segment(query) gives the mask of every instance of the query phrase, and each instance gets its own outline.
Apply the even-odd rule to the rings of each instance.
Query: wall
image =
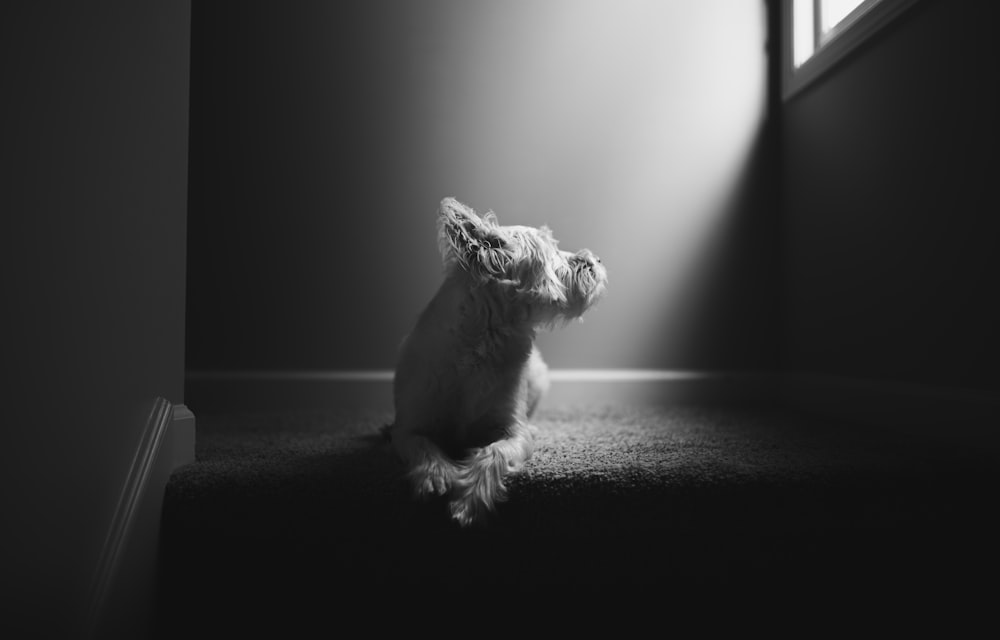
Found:
[[[648,368],[767,369],[774,363],[776,225],[768,180],[771,149],[761,142],[766,110],[765,3],[740,0],[701,2],[551,0],[502,2],[432,0],[418,3],[376,1],[317,3],[210,2],[194,4],[190,191],[188,371],[392,369],[396,348],[439,283],[441,271],[435,237],[435,211],[442,196],[454,196],[479,210],[493,209],[506,224],[551,225],[564,248],[589,247],[601,255],[610,270],[610,293],[583,323],[541,338],[542,350],[555,368]]]
[[[102,545],[142,431],[156,396],[183,403],[185,220],[190,5],[186,2],[138,3],[125,1],[94,3],[73,2],[19,3],[5,8],[0,27],[0,66],[5,87],[0,116],[0,207],[4,219],[0,255],[4,296],[2,361],[7,375],[3,389],[2,486],[3,545],[0,549],[1,627],[5,637],[72,637],[80,629]]]
[[[986,5],[972,0],[923,0],[828,76],[783,106],[782,114],[785,297],[783,359],[786,370],[965,390],[1000,391],[996,362],[1000,354],[1000,308],[994,302],[1000,257],[995,245],[1000,234],[993,165],[998,141],[994,38]]]

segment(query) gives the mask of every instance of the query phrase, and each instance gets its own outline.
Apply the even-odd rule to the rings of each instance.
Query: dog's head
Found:
[[[495,214],[490,212],[481,217],[475,211],[452,198],[445,198],[440,205],[438,220],[438,241],[447,272],[466,276],[472,287],[486,286],[496,289],[510,305],[520,306],[532,323],[553,324],[579,317],[603,295],[607,282],[607,272],[600,259],[587,249],[573,253],[561,250],[549,227],[501,226]]]

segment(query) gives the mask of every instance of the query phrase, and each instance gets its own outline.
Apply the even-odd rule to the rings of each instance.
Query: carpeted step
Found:
[[[378,433],[392,415],[357,412],[296,412],[199,415],[196,462],[177,471],[167,487],[163,518],[159,625],[162,637],[192,637],[192,630],[244,631],[309,619],[344,619],[375,603],[424,602],[433,607],[519,598],[550,598],[555,593],[627,602],[632,597],[778,593],[851,594],[874,598],[960,588],[968,575],[996,565],[990,520],[992,461],[987,456],[868,427],[859,428],[767,409],[695,406],[654,407],[544,408],[535,421],[541,429],[536,453],[523,472],[509,480],[509,498],[486,526],[463,530],[449,520],[444,501],[413,501],[402,468]]]

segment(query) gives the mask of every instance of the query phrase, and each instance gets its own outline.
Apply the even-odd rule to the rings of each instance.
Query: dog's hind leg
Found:
[[[474,450],[471,456],[462,461],[456,481],[453,485],[450,506],[452,516],[460,525],[465,526],[481,521],[487,514],[495,510],[497,504],[506,499],[505,477],[520,470],[533,453],[535,428],[525,422],[518,422],[510,428],[508,437]]]

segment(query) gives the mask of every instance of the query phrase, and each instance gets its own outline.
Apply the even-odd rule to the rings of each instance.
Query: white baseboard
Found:
[[[90,638],[117,637],[137,637],[152,611],[161,514],[165,487],[173,470],[195,460],[195,416],[185,405],[173,405],[164,398],[157,398],[144,427],[113,516],[92,583],[88,629]]]
[[[716,403],[769,401],[772,397],[775,381],[772,374],[761,372],[735,371],[647,370],[602,369],[592,370],[567,369],[551,371],[551,387],[541,406],[634,405],[695,402],[712,402]]]
[[[199,413],[208,411],[363,408],[391,412],[393,371],[389,370],[362,371],[191,371],[187,372],[186,395],[189,404]],[[551,386],[542,406],[672,402],[694,400],[729,400],[754,399],[769,395],[774,386],[773,376],[765,373],[668,370],[601,369],[555,369],[550,372]]]
[[[607,369],[552,369],[552,385],[541,407],[702,401],[713,402],[769,402],[798,410],[864,424],[881,425],[920,436],[942,436],[986,442],[997,440],[995,426],[1000,424],[1000,395],[874,380],[816,374],[721,371]],[[188,371],[186,397],[197,412],[208,411],[365,408],[380,411],[392,411],[392,370],[361,370],[357,371]]]

